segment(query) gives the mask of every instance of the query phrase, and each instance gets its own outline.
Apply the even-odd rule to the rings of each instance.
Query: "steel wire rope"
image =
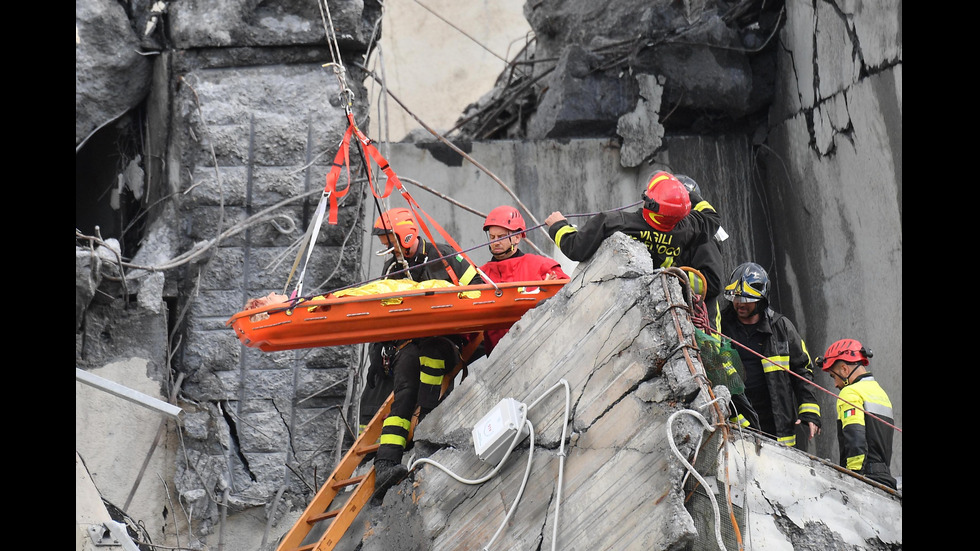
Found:
[[[475,38],[447,19],[432,9],[417,0],[412,0],[417,4],[430,13],[441,20],[452,28],[470,39],[470,40],[495,57],[507,63],[507,60],[491,50]]]
[[[387,94],[395,101],[427,131],[458,154],[471,163],[486,174],[507,192],[511,197],[532,220],[537,225],[538,221],[530,210],[505,183],[490,170],[463,151],[444,136],[433,129],[412,112],[398,97],[393,94],[389,88],[383,87]],[[355,64],[375,80],[380,80],[375,73],[363,65]],[[535,249],[541,254],[544,253],[535,247]]]
[[[447,259],[461,252],[469,252],[489,245],[490,244],[507,239],[521,232],[514,232],[498,238],[481,243],[469,248],[458,251],[419,263],[409,268],[405,268],[395,271],[390,271],[380,276],[367,279],[341,287],[332,289],[326,293],[321,293],[318,295],[306,295],[289,299],[292,305],[288,307],[282,307],[282,309],[290,309],[296,306],[300,302],[314,298],[316,296],[333,293],[364,285],[376,281],[383,279],[387,279],[391,276],[404,274],[413,269]],[[639,202],[612,209],[591,213],[565,215],[567,218],[593,216],[602,212],[613,212],[636,206],[641,202]],[[542,223],[536,226],[528,228],[527,231],[546,225]]]

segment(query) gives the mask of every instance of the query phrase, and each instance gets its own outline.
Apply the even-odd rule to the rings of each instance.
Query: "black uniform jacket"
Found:
[[[720,217],[712,206],[692,192],[691,196],[694,209],[669,232],[662,232],[655,229],[643,219],[642,209],[629,212],[617,211],[600,213],[590,218],[581,229],[561,220],[549,227],[549,234],[565,256],[574,261],[582,261],[590,258],[606,238],[619,231],[643,244],[650,253],[655,268],[660,268],[689,266],[699,270],[708,281],[707,299],[713,299],[719,295],[722,283],[723,259],[720,251],[713,241],[713,236],[721,222]]]

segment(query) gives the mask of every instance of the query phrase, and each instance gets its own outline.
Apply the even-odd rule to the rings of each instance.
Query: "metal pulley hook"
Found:
[[[345,76],[346,74],[346,68],[341,64],[334,62],[330,62],[322,65],[323,68],[332,67],[334,72],[338,79],[340,85],[341,91],[339,95],[340,100],[347,112],[350,113],[355,95],[354,94],[347,84]]]

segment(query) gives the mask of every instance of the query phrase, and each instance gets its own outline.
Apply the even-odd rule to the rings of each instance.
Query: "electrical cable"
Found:
[[[567,433],[570,408],[570,388],[565,378],[560,381],[544,392],[530,406],[520,403],[521,421],[518,426],[527,426],[529,430],[529,456],[523,479],[517,495],[510,509],[495,533],[483,549],[487,551],[506,525],[522,496],[529,477],[534,446],[534,431],[532,423],[527,419],[528,411],[542,400],[554,390],[561,386],[565,387],[565,411],[559,451],[559,468],[552,549],[556,550],[557,532],[565,456],[566,456],[564,445]],[[522,431],[517,431],[514,436],[504,455],[496,466],[488,474],[476,479],[467,479],[458,475],[437,461],[426,458],[419,458],[409,463],[408,470],[410,472],[420,465],[429,464],[441,470],[458,481],[465,484],[480,484],[489,480],[502,468],[522,437]]]
[[[527,465],[525,471],[520,487],[510,508],[494,534],[483,548],[483,551],[489,551],[490,547],[505,527],[516,508],[523,494],[529,476],[532,463],[534,444],[534,432],[532,423],[525,419],[525,423],[529,430],[529,449]],[[518,436],[520,435],[520,431],[518,431]]]
[[[487,481],[497,473],[515,448],[521,436],[521,431],[517,431],[514,436],[510,445],[498,464],[488,473],[482,477],[475,479],[466,479],[456,474],[437,461],[426,458],[419,458],[410,463],[408,467],[409,472],[413,471],[417,466],[424,464],[430,464],[442,470],[453,478],[462,483],[472,485],[481,484]],[[527,406],[521,403],[521,421],[518,426],[523,426],[527,421]]]
[[[555,510],[555,520],[553,524],[553,529],[552,550],[556,550],[557,535],[557,531],[559,523],[559,509],[561,501],[561,493],[563,478],[565,455],[564,445],[567,432],[569,413],[571,408],[570,403],[570,388],[566,379],[562,378],[558,383],[546,391],[534,402],[528,408],[532,408],[546,396],[560,385],[563,385],[565,389],[565,413],[559,451],[559,469]]]
[[[697,410],[684,409],[673,413],[668,419],[666,427],[667,433],[667,439],[670,446],[675,455],[702,485],[705,489],[711,503],[714,515],[715,523],[715,534],[720,551],[727,551],[722,538],[720,526],[720,511],[713,492],[705,480],[694,468],[680,452],[677,447],[673,439],[672,424],[675,418],[680,414],[685,413],[691,415],[700,420],[705,429],[713,433],[715,429]],[[696,448],[700,446],[701,435],[699,433]]]

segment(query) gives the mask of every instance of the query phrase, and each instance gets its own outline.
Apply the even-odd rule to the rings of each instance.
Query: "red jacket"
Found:
[[[555,260],[544,256],[533,254],[526,254],[519,250],[514,255],[504,260],[492,259],[480,268],[494,282],[536,281],[545,279],[546,275],[551,274],[558,279],[569,279],[568,275],[563,271],[559,262]],[[488,330],[484,332],[484,342],[485,352],[488,356],[497,343],[507,333],[509,329]]]

